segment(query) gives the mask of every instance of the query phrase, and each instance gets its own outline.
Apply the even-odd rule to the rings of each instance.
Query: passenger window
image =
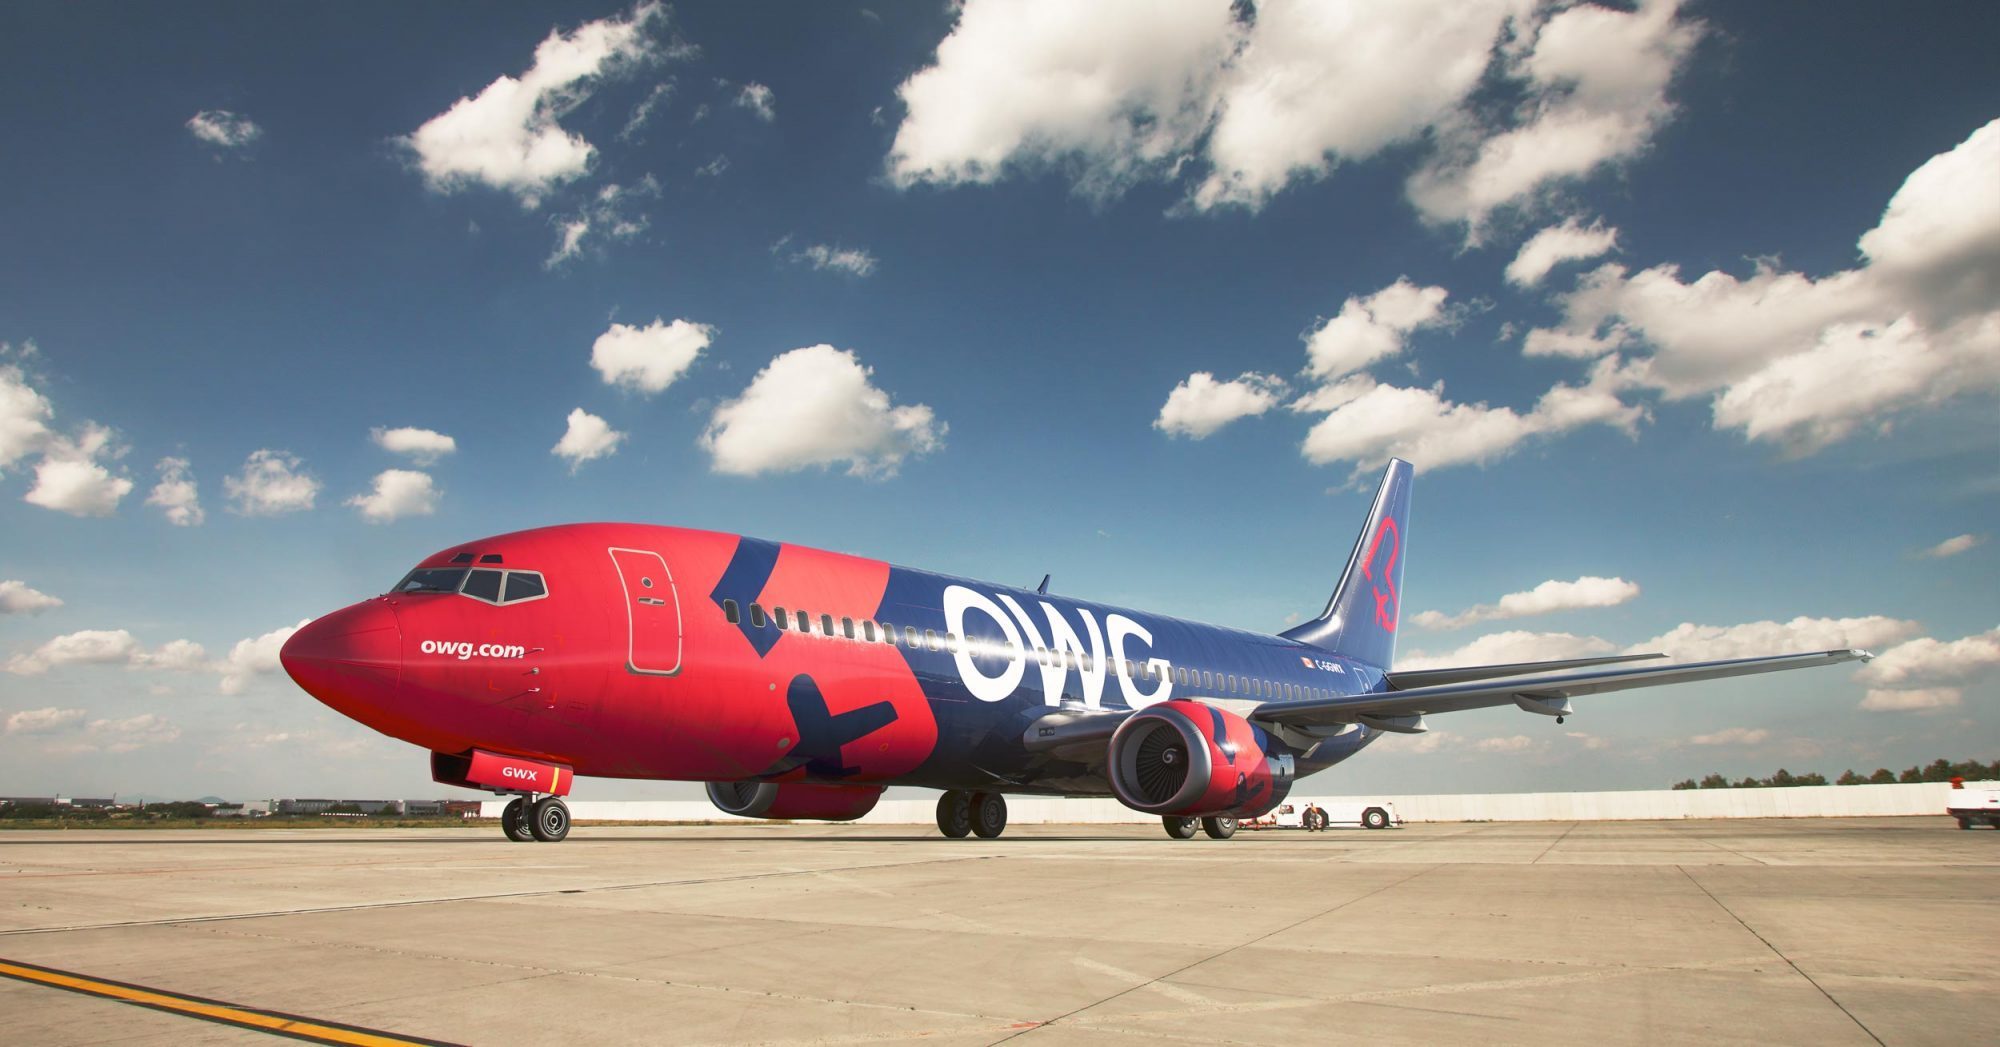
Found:
[[[1177,666],[1173,671],[1175,682],[1179,685],[1183,686],[1187,685],[1187,678],[1186,669]]]
[[[723,603],[723,610],[726,622],[730,624],[738,624],[740,620],[738,605],[733,599],[725,599]]]
[[[945,650],[951,653],[958,653],[960,649],[960,639],[956,634],[947,632],[944,636]]]
[[[493,570],[473,570],[468,573],[466,581],[460,592],[483,601],[497,603],[500,599],[502,583],[502,572]]]
[[[903,629],[903,634],[906,646],[912,649],[918,649],[920,645],[919,635],[916,627],[912,626],[905,626]]]
[[[802,633],[809,633],[811,629],[810,617],[808,612],[801,610],[796,612],[796,630]]]
[[[754,628],[762,629],[767,626],[767,620],[765,612],[761,605],[753,602],[750,607],[750,622]]]
[[[871,643],[876,642],[877,638],[875,623],[871,620],[863,620],[861,623],[862,635],[865,641]]]
[[[778,629],[782,630],[790,628],[790,619],[787,610],[782,607],[774,607],[771,613],[773,622]]]
[[[1202,687],[1213,690],[1214,686],[1214,675],[1209,671],[1202,671]]]
[[[934,630],[926,629],[924,632],[925,641],[927,649],[931,651],[936,652],[940,650],[941,646],[939,638]]]
[[[842,633],[846,639],[851,640],[855,638],[855,624],[852,618],[844,617],[841,620]]]
[[[831,637],[835,635],[834,630],[833,620],[830,615],[822,614],[820,622],[822,629],[822,634],[826,636]]]

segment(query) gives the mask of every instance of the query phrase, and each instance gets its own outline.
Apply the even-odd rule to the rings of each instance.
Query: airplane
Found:
[[[815,548],[726,533],[639,524],[579,523],[509,533],[456,545],[424,558],[389,591],[310,621],[284,643],[280,662],[296,684],[329,707],[378,731],[429,750],[435,781],[510,796],[501,825],[510,840],[560,842],[571,829],[567,796],[576,777],[702,781],[719,810],[748,818],[844,821],[864,817],[889,785],[938,788],[937,823],[944,836],[994,838],[1006,829],[1008,794],[1115,797],[1130,809],[1160,817],[1169,837],[1229,839],[1239,822],[1276,808],[1297,780],[1350,758],[1386,733],[1423,733],[1428,715],[1509,705],[1563,722],[1575,696],[1865,660],[1868,651],[1842,650],[1666,665],[1636,665],[1657,653],[1425,670],[1394,670],[1414,468],[1392,459],[1331,598],[1317,617],[1272,636],[1046,593],[939,574]]]

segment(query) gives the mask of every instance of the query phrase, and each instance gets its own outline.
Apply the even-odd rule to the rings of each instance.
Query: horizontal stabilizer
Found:
[[[1552,672],[1633,661],[1663,658],[1663,654],[1650,653],[1636,655],[1604,656],[1548,661],[1425,670],[1394,671],[1388,674],[1389,689],[1399,691],[1542,672]]]
[[[1685,683],[1871,659],[1869,652],[1857,650],[1833,651],[1672,665],[1627,668],[1552,676],[1531,676],[1491,682],[1462,683],[1347,696],[1264,703],[1253,710],[1251,720],[1295,726],[1391,721],[1438,713],[1517,704],[1547,715],[1565,715],[1566,699],[1577,696],[1667,684]]]

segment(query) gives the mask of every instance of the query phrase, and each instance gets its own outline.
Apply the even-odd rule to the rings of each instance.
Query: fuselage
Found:
[[[575,524],[506,534],[457,545],[425,559],[394,589],[304,626],[284,648],[285,666],[305,689],[336,710],[390,735],[442,754],[489,750],[563,765],[584,776],[702,781],[794,781],[1107,796],[1102,749],[1032,746],[1037,724],[1191,697],[1221,707],[1383,690],[1384,669],[1288,639],[914,569],[865,558],[730,534],[639,524]],[[1287,749],[1300,776],[1328,767],[1373,741],[1375,731],[1358,725]]]

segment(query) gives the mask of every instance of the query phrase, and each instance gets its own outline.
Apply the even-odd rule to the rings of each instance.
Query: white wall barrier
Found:
[[[1289,802],[1393,802],[1399,816],[1408,822],[1631,820],[1943,815],[1951,789],[1946,783],[1736,789],[1494,794],[1334,796],[1294,795]],[[1016,824],[1139,824],[1157,821],[1109,799],[1073,799],[1010,796],[1009,821]],[[568,803],[577,820],[760,823],[723,814],[706,801],[576,801]],[[935,821],[935,799],[882,801],[863,821],[869,825],[929,825]],[[481,816],[497,818],[505,800],[484,801]]]

